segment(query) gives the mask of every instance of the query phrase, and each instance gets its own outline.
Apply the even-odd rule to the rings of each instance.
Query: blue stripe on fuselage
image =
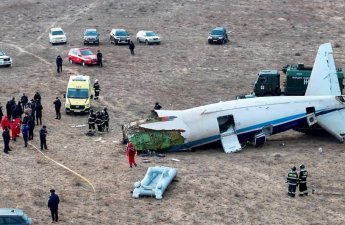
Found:
[[[251,126],[237,130],[238,138],[241,143],[248,141],[253,141],[253,138],[256,133],[261,130],[264,126],[269,125],[273,125],[273,130],[273,134],[275,134],[286,131],[295,127],[299,125],[304,122],[306,117],[306,112],[298,114],[262,123]],[[216,135],[190,142],[167,149],[167,151],[180,151],[203,145],[217,141],[220,139],[220,134]],[[316,116],[339,110],[344,108],[336,108],[338,109],[324,110],[318,110],[315,112]],[[275,126],[274,124],[279,124]]]

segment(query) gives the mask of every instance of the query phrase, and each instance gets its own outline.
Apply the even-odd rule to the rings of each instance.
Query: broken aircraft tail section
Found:
[[[327,43],[320,46],[317,55],[305,96],[284,96],[266,97],[242,99],[217,103],[183,110],[159,110],[153,111],[153,116],[147,119],[127,124],[123,126],[124,139],[131,141],[138,150],[185,150],[220,140],[226,153],[241,151],[241,143],[251,142],[256,146],[263,145],[269,136],[292,129],[317,124],[341,141],[345,141],[345,95],[341,95],[335,67],[331,45]]]

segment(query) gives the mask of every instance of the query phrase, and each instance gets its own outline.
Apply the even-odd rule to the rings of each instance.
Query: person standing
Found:
[[[131,169],[134,164],[135,168],[137,165],[135,161],[135,156],[137,152],[136,148],[135,150],[133,143],[132,145],[132,142],[128,142],[127,149],[127,154],[130,167]]]
[[[0,123],[1,123],[2,130],[5,130],[6,127],[10,128],[11,126],[11,122],[9,118],[8,119],[7,115],[4,115]]]
[[[95,123],[97,126],[97,128],[98,132],[102,132],[103,131],[102,126],[103,128],[102,116],[100,112],[98,110],[96,113],[96,118]]]
[[[14,97],[6,103],[6,113],[7,117],[11,120],[12,115],[12,111],[13,111],[15,104],[16,106],[15,99]]]
[[[30,109],[25,109],[24,114],[24,116],[22,120],[22,124],[28,124],[29,119],[29,115],[30,115],[28,110]]]
[[[129,50],[130,48],[131,55],[134,55],[134,52],[135,46],[133,42],[134,41],[130,41],[129,46]]]
[[[59,201],[59,196],[56,194],[54,189],[51,189],[50,191],[51,195],[49,197],[48,204],[48,208],[49,208],[51,212],[52,222],[58,222],[58,207],[60,200]]]
[[[156,102],[154,108],[154,110],[160,110],[162,108],[160,104],[158,103],[160,102]]]
[[[58,73],[62,72],[62,68],[63,60],[59,54],[56,59],[57,70],[57,74]]]
[[[56,118],[54,118],[60,120],[61,118],[61,111],[60,113],[61,106],[61,102],[59,98],[57,96],[56,99],[53,103],[55,106]]]
[[[308,173],[306,169],[305,170],[305,166],[303,163],[301,166],[300,164],[299,181],[299,196],[303,196],[306,195],[307,197],[308,193],[307,186],[307,181]]]
[[[6,126],[4,129],[3,133],[2,133],[4,144],[4,153],[8,154],[9,152],[7,151],[11,151],[9,147],[10,139],[10,135],[9,128]]]
[[[95,95],[94,100],[98,100],[100,89],[101,91],[100,86],[98,80],[96,79],[93,86]]]
[[[288,189],[288,195],[292,197],[295,197],[296,188],[298,184],[298,173],[296,172],[296,168],[294,165],[289,172],[287,177]]]
[[[32,111],[31,117],[32,116],[35,120],[35,113],[36,109],[35,111],[36,107],[36,101],[33,99],[31,99],[30,107]]]
[[[18,103],[14,108],[12,112],[12,119],[20,118],[21,119],[23,112],[22,105],[21,107],[21,103],[19,100]]]
[[[38,126],[40,121],[40,125],[42,125],[42,113],[43,107],[40,102],[41,101],[36,101],[35,107],[35,111],[37,124]]]
[[[41,94],[40,96],[39,92],[36,92],[34,96],[34,99],[37,103],[37,101],[41,101]]]
[[[27,106],[28,102],[28,98],[25,94],[24,92],[21,98],[21,103],[23,112],[24,110]]]
[[[89,130],[89,132],[94,131],[95,131],[95,127],[96,115],[93,111],[91,108],[88,120]]]
[[[44,124],[40,130],[39,129],[40,141],[40,146],[42,151],[44,147],[45,150],[49,149],[47,147],[46,140],[47,132],[46,127]]]
[[[27,147],[29,134],[29,129],[28,124],[22,124],[22,132],[25,146],[23,147]]]
[[[98,66],[101,67],[103,66],[102,61],[102,54],[99,49],[97,52],[97,58]]]
[[[107,111],[107,109],[108,108],[104,107],[103,112],[104,126],[104,131],[107,131],[108,133],[109,129],[109,115]]]
[[[21,124],[21,120],[18,118],[14,119],[13,118],[11,125],[12,125],[11,129],[12,135],[12,140],[15,141],[16,141],[16,138],[19,137]]]
[[[28,120],[29,136],[29,140],[33,140],[34,134],[35,122],[35,118],[32,113],[31,116],[30,114]]]

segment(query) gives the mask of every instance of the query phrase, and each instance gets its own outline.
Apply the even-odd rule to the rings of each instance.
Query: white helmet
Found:
[[[96,79],[95,82],[96,83],[99,81]]]

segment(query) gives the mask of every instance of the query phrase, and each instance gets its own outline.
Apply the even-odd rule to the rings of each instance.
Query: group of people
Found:
[[[97,131],[100,132],[109,131],[109,115],[106,107],[104,107],[102,111],[98,111],[94,112],[91,108],[88,119],[89,130],[89,133],[94,133],[96,130],[96,125],[97,127]]]
[[[308,194],[307,185],[307,181],[308,173],[305,167],[306,166],[302,164],[301,166],[300,164],[300,170],[298,175],[297,170],[295,166],[292,167],[287,176],[288,190],[288,195],[291,197],[295,197],[297,187],[299,184],[299,196],[307,196]]]
[[[21,132],[23,137],[24,143],[24,147],[27,147],[29,140],[33,140],[34,136],[34,129],[36,125],[42,125],[42,113],[43,107],[41,103],[41,96],[37,91],[32,100],[28,102],[28,98],[25,93],[22,95],[21,99],[17,104],[14,97],[6,103],[6,114],[4,115],[2,111],[2,107],[0,105],[0,122],[2,130],[2,134],[4,143],[4,151],[7,155],[11,150],[9,145],[11,140],[16,141],[16,138],[20,136]],[[39,132],[40,139],[41,145],[41,149],[47,149],[46,141],[46,137],[47,133],[46,126],[43,125]]]

